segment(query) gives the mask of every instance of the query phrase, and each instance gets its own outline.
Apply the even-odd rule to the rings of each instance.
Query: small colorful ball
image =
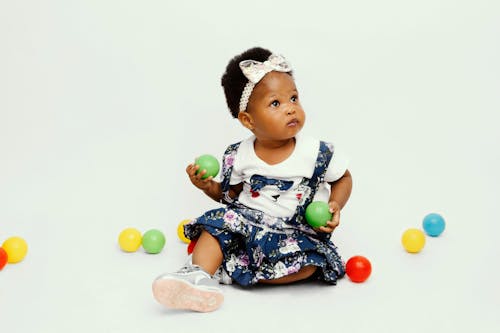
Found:
[[[23,260],[26,255],[28,250],[28,246],[26,242],[23,238],[16,236],[8,238],[3,244],[2,247],[7,254],[8,258],[8,263],[17,263]]]
[[[144,233],[142,240],[142,245],[144,249],[147,253],[153,254],[157,254],[161,252],[165,244],[165,237],[163,233],[159,230],[155,229],[152,229]]]
[[[188,244],[189,244],[190,240],[185,236],[184,231],[184,225],[192,221],[189,219],[185,219],[180,222],[177,229],[177,234],[180,240],[185,243]]]
[[[199,166],[199,168],[196,173],[203,172],[201,171],[206,170],[206,172],[202,177],[202,179],[205,179],[211,176],[214,177],[218,174],[220,167],[218,160],[213,156],[211,155],[205,154],[207,155],[202,155],[195,159],[195,164]]]
[[[359,256],[354,256],[349,259],[346,264],[346,273],[351,281],[358,283],[364,282],[370,276],[372,269],[370,261],[366,257],[357,255]]]
[[[134,228],[125,228],[119,235],[118,242],[121,249],[126,252],[134,252],[138,250],[141,245],[142,240],[142,236],[140,231]]]
[[[0,248],[0,270],[2,270],[7,263],[8,261],[8,255],[6,251],[1,247]]]
[[[445,227],[445,221],[443,217],[439,214],[435,213],[432,213],[425,216],[422,223],[424,230],[426,234],[432,237],[436,237],[438,236],[444,231]]]
[[[305,217],[308,224],[314,228],[325,226],[327,222],[331,220],[333,215],[329,211],[330,209],[328,203],[321,201],[314,201],[307,206],[305,213]]]
[[[190,241],[189,245],[188,243],[187,252],[188,254],[192,254],[192,253],[194,250],[194,248],[197,242],[197,239]]]
[[[412,253],[417,253],[421,251],[425,244],[425,233],[418,229],[410,228],[405,231],[402,236],[401,241],[403,246],[407,252]]]

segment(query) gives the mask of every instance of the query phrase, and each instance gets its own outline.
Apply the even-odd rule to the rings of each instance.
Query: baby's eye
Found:
[[[291,97],[290,100],[292,102],[297,102],[298,101],[298,97],[299,96],[295,95]]]
[[[280,103],[278,100],[275,100],[271,102],[270,106],[275,107],[279,107]]]

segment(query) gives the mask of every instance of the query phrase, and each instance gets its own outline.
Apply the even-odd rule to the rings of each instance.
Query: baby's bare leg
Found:
[[[313,275],[317,269],[317,267],[315,266],[305,266],[300,270],[296,273],[285,276],[277,279],[269,280],[259,280],[259,283],[266,284],[287,284],[295,282],[306,279]]]
[[[223,255],[218,240],[209,233],[204,230],[201,234],[197,242],[193,251],[192,263],[201,267],[203,270],[212,275],[216,272],[218,268],[221,264],[223,259]]]

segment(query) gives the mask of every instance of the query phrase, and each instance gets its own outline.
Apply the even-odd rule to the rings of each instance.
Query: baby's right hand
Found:
[[[204,191],[209,189],[213,178],[214,177],[210,176],[205,179],[201,178],[206,174],[206,170],[202,170],[201,172],[197,173],[195,173],[199,170],[200,166],[195,164],[189,164],[186,169],[186,171],[193,185],[200,189]]]

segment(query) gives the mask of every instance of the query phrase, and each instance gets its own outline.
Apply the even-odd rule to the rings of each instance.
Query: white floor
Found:
[[[222,0],[220,7],[208,2],[140,3],[131,1],[7,2],[0,7],[0,242],[16,234],[26,239],[30,249],[24,261],[0,270],[0,332],[234,332],[304,331],[361,332],[500,332],[499,206],[500,192],[500,97],[499,5],[493,1],[421,1],[413,3],[385,0],[352,3],[325,1],[315,6],[302,2],[280,1],[271,9],[267,1],[254,1],[249,7]],[[303,133],[333,141],[350,157],[355,189],[333,238],[345,260],[358,253],[371,259],[374,271],[367,282],[358,285],[345,278],[335,286],[310,283],[278,287],[223,287],[226,300],[220,310],[207,314],[163,310],[151,297],[151,281],[159,274],[177,269],[186,260],[186,245],[177,240],[177,223],[214,207],[214,203],[190,185],[183,170],[188,162],[207,152],[220,157],[226,145],[250,135],[227,113],[218,80],[229,57],[256,44],[284,53],[292,63],[308,120]],[[116,244],[119,231],[130,226],[144,231],[159,227],[168,238],[162,254],[122,253]],[[443,214],[448,226],[439,238],[429,238],[421,254],[406,254],[399,241],[405,228],[420,228],[423,216],[433,211]],[[242,19],[251,10],[264,11],[275,15],[253,15],[253,22]]]
[[[15,265],[8,265],[0,274],[0,305],[2,325],[6,332],[135,332],[139,331],[162,332],[175,329],[188,331],[229,332],[237,326],[244,332],[285,329],[294,332],[327,328],[355,332],[417,332],[428,331],[445,332],[468,331],[481,327],[481,332],[496,332],[498,328],[499,296],[497,258],[491,245],[485,244],[494,237],[483,236],[474,243],[471,236],[460,234],[460,225],[466,221],[450,217],[448,230],[439,238],[429,239],[422,253],[415,255],[407,254],[399,245],[399,233],[389,227],[384,233],[393,237],[354,232],[348,228],[337,230],[341,236],[343,252],[354,254],[357,247],[364,248],[373,265],[373,275],[364,284],[355,284],[344,278],[335,287],[313,282],[287,286],[245,289],[235,286],[223,286],[226,301],[217,312],[203,314],[166,310],[154,301],[150,291],[152,279],[158,274],[178,268],[185,258],[185,245],[176,239],[174,232],[167,232],[169,241],[165,250],[159,255],[149,255],[141,251],[131,254],[122,253],[114,243],[117,233],[104,225],[92,231],[89,227],[78,228],[61,225],[34,225],[21,232],[30,243],[30,251],[25,261]],[[346,218],[345,223],[362,223]],[[348,238],[355,240],[345,245]]]

